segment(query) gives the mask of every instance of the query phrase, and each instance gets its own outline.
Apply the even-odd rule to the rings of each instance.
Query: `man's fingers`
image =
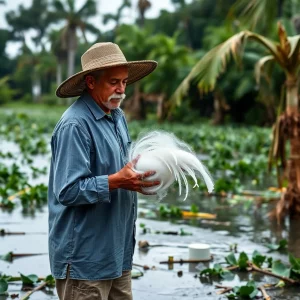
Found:
[[[143,178],[149,177],[155,174],[157,172],[153,171],[148,171],[142,174],[143,176]]]
[[[160,184],[160,181],[143,181],[141,184],[142,187],[150,187],[155,186]]]

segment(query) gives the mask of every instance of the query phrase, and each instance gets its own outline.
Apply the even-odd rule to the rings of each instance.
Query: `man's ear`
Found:
[[[95,80],[93,76],[89,75],[88,74],[85,78],[86,86],[90,89],[94,89],[95,85]]]

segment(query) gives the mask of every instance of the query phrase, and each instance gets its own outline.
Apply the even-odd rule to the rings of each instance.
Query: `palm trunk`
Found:
[[[282,116],[281,127],[281,131],[285,136],[286,139],[290,141],[290,153],[286,171],[288,182],[287,189],[277,207],[277,217],[280,218],[287,212],[292,217],[300,217],[300,137],[300,115],[298,109],[298,86],[297,77],[292,74],[288,74],[286,83],[287,87],[286,102],[287,100],[286,112]]]
[[[61,61],[58,60],[57,62],[56,77],[56,85],[59,86],[62,82],[62,65]]]
[[[145,111],[142,106],[143,105],[141,97],[140,86],[140,82],[136,82],[135,84],[134,82],[134,92],[132,100],[131,112],[130,114],[132,119],[137,120],[141,120],[145,119]]]
[[[68,77],[69,77],[73,75],[74,75],[75,65],[75,53],[76,53],[75,49],[69,48],[68,51]]]
[[[68,77],[74,75],[75,65],[75,58],[77,46],[76,33],[76,28],[70,28],[68,32],[68,50]]]
[[[35,74],[32,86],[33,101],[35,102],[39,102],[41,97],[41,79],[38,74]]]
[[[76,33],[76,28],[72,28],[69,30],[68,43],[68,62],[67,71],[68,77],[74,75],[75,71],[75,58],[77,46]],[[68,98],[67,100],[67,104],[70,105],[71,103],[71,98]]]

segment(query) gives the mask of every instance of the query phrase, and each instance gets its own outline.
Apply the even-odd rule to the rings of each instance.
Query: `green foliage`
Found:
[[[159,216],[163,218],[180,218],[182,216],[182,212],[180,208],[176,206],[171,205],[169,208],[167,205],[160,205],[159,210]]]
[[[235,257],[234,253],[230,253],[227,257],[225,257],[226,262],[231,266],[234,266],[238,265],[238,262]]]
[[[277,275],[289,278],[291,273],[291,268],[286,267],[285,265],[280,262],[280,261],[277,260],[273,262],[272,267],[272,272]]]
[[[261,268],[261,267],[266,260],[267,257],[262,255],[256,250],[255,250],[252,255],[252,259],[253,265],[254,263],[257,267]]]
[[[0,295],[7,295],[8,285],[7,281],[4,279],[0,277]]]
[[[47,203],[47,190],[48,190],[47,186],[43,184],[41,184],[34,186],[30,187],[27,191],[20,195],[20,198],[23,209],[28,210],[26,209],[31,209],[31,210],[42,207],[43,205]]]
[[[239,286],[234,287],[233,292],[232,294],[228,295],[227,296],[228,299],[241,299],[239,298],[246,299],[251,299],[255,298],[259,291],[258,291],[256,283],[253,281],[248,281],[246,285],[242,286],[239,287]]]
[[[220,264],[214,264],[213,268],[209,268],[205,269],[200,272],[200,276],[219,277],[220,277],[225,280],[233,280],[235,275],[231,272],[223,268],[222,268]]]
[[[55,280],[53,276],[52,275],[48,275],[45,279],[45,282],[47,282],[47,286],[51,287],[55,287]]]
[[[247,254],[245,252],[241,252],[239,256],[238,261],[236,258],[234,254],[235,253],[231,253],[226,257],[225,258],[226,262],[231,266],[238,266],[240,270],[245,270],[248,266],[248,262],[249,260]]]
[[[279,241],[279,244],[266,244],[266,248],[267,246],[270,250],[271,251],[279,251],[286,250],[287,248],[287,240],[285,239]]]
[[[296,258],[291,254],[289,254],[289,260],[291,267],[291,272],[290,274],[292,279],[299,280],[300,278],[300,258]]]
[[[197,205],[193,204],[192,203],[190,211],[194,213],[200,212],[199,211],[199,209]]]
[[[8,84],[9,78],[8,76],[7,76],[0,79],[0,105],[8,102],[12,101],[13,97],[16,93]]]
[[[38,282],[38,280],[39,280],[37,275],[33,274],[28,275],[24,275],[21,273],[20,272],[21,279],[23,284],[32,285]]]

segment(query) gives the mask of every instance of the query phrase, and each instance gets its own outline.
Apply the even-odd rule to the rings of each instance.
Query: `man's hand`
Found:
[[[155,186],[160,184],[160,181],[144,181],[144,179],[151,176],[155,174],[155,171],[150,170],[144,173],[140,174],[133,171],[133,169],[137,162],[140,157],[136,157],[132,162],[130,162],[126,165],[118,172],[114,174],[108,176],[109,185],[109,189],[112,190],[118,188],[120,188],[139,192],[143,194],[149,195],[153,193],[147,193],[143,191],[143,187],[144,188]]]

